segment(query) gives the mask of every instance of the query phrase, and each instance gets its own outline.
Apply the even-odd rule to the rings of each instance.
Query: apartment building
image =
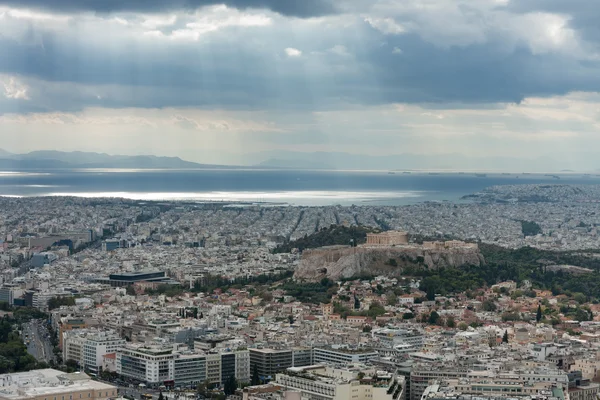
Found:
[[[98,374],[101,370],[103,363],[103,359],[106,354],[114,353],[126,343],[115,331],[101,331],[94,329],[78,329],[69,331],[63,332],[63,360],[71,360],[76,362],[84,369],[93,374]]]
[[[103,356],[110,353],[114,353],[120,348],[125,345],[126,341],[119,336],[115,331],[101,331],[99,332],[93,332],[87,335],[83,344],[83,366],[85,370],[95,374],[99,373],[103,363]]]
[[[462,379],[458,380],[454,379],[433,382],[426,389],[422,397],[423,400],[447,400],[472,398],[501,399],[511,398],[516,399],[520,398],[525,399],[530,399],[561,400],[565,398],[565,394],[562,387],[546,382],[527,383],[517,379],[495,378],[488,378]]]
[[[76,362],[80,365],[84,364],[83,363],[83,348],[86,338],[80,335],[76,335],[74,331],[65,332],[63,336],[63,341],[62,356],[64,361],[71,360]]]
[[[388,373],[382,373],[369,370],[364,366],[345,369],[339,369],[317,365],[318,366],[296,367],[289,368],[285,373],[276,374],[275,383],[283,387],[290,392],[300,392],[302,400],[403,400],[404,378]],[[361,372],[369,379],[361,379]]]
[[[250,370],[253,374],[256,369],[259,376],[263,379],[270,379],[275,376],[275,374],[283,371],[293,366],[293,353],[292,349],[254,348],[249,349],[250,359]]]
[[[267,379],[274,377],[276,373],[282,372],[291,367],[299,367],[313,365],[313,350],[309,347],[295,347],[293,348],[278,349],[268,348],[253,348],[249,349],[250,357],[250,370],[252,373],[256,369],[260,377]]]
[[[174,364],[175,354],[173,351],[173,346],[168,345],[136,344],[129,344],[129,343],[116,352],[116,363],[117,373],[125,377],[133,379],[137,381],[143,382],[151,386],[160,386],[166,381],[174,381]]]
[[[334,348],[333,346],[329,348],[313,348],[313,364],[322,364],[343,365],[359,363],[366,363],[371,360],[378,358],[379,354],[375,351],[366,349],[351,349],[343,347]]]
[[[183,387],[190,386],[194,387],[198,384],[206,381],[207,364],[206,356],[201,353],[186,352],[178,355],[174,360],[173,369],[174,367],[174,385],[178,387]]]
[[[424,344],[425,335],[421,332],[417,330],[412,330],[396,328],[382,328],[373,330],[372,335],[374,339],[378,341],[381,345],[383,347],[391,348],[398,345],[407,345],[411,346],[416,350],[422,348]]]
[[[233,376],[239,382],[250,382],[250,358],[248,350],[228,351],[216,351],[208,354],[200,351],[191,351],[186,345],[158,343],[156,344],[127,344],[116,352],[116,369],[118,374],[152,386],[157,386],[172,383],[180,387],[193,387],[199,383],[206,381],[214,385],[220,385]]]

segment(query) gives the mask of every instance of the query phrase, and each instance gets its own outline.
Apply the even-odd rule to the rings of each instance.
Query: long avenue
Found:
[[[27,346],[28,352],[34,356],[39,361],[43,361],[49,363],[54,360],[53,348],[50,339],[50,335],[46,326],[43,320],[33,320],[24,324],[22,333],[24,342]]]

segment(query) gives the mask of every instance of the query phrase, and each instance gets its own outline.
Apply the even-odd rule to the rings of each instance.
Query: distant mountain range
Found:
[[[460,154],[430,154],[424,155],[407,153],[394,155],[365,155],[340,152],[305,152],[283,151],[269,151],[250,154],[244,157],[245,164],[259,165],[263,167],[328,169],[347,170],[468,170],[478,171],[491,170],[518,172],[527,171],[556,171],[558,164],[554,159],[547,157],[541,157],[533,159],[524,159],[513,157],[499,157],[467,156]]]
[[[288,169],[316,169],[331,170],[336,169],[332,165],[325,162],[319,160],[297,159],[287,159],[271,158],[267,160],[256,164],[257,167],[269,168]]]
[[[549,172],[563,170],[593,171],[597,170],[595,158],[585,157],[572,157],[568,160],[557,161],[549,157],[540,157],[533,159],[524,159],[513,157],[485,157],[476,155],[468,156],[460,154],[431,154],[423,155],[407,153],[394,155],[365,155],[340,152],[306,152],[277,150],[242,154],[225,157],[236,162],[237,166],[229,165],[204,164],[182,160],[178,157],[164,157],[149,155],[131,156],[89,152],[35,151],[24,154],[14,154],[0,149],[0,169],[102,168],[162,169],[259,168],[288,169],[357,170],[380,170],[397,171],[420,170],[445,170],[521,172]]]
[[[73,152],[51,151],[35,151],[24,154],[14,154],[0,149],[0,168],[26,169],[47,168],[124,168],[147,169],[186,169],[209,168],[232,168],[227,166],[203,164],[196,163],[183,160],[177,157],[162,157],[150,155],[131,156],[119,155],[109,155],[104,153],[86,152],[77,151]]]

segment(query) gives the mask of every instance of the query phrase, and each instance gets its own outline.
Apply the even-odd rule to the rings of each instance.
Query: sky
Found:
[[[114,154],[151,154],[180,157],[197,162],[233,164],[253,163],[259,154],[276,154],[282,151],[330,151],[369,155],[420,154],[453,154],[457,157],[553,158],[568,168],[594,165],[600,136],[600,11],[594,0],[189,0],[0,0],[0,147],[13,153],[44,149],[96,151]]]

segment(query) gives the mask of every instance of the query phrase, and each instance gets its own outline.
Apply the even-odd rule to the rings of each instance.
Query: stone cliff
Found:
[[[325,277],[335,280],[368,275],[401,276],[404,268],[409,266],[431,269],[469,265],[482,265],[485,261],[483,256],[477,248],[460,248],[428,249],[418,245],[410,245],[408,246],[384,247],[358,247],[354,248],[342,246],[321,248],[303,251],[300,263],[296,269],[293,279],[308,281],[317,281]]]

